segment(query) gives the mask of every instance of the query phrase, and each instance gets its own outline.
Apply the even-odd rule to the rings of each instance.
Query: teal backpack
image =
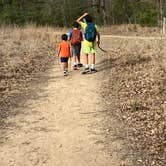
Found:
[[[88,23],[85,29],[85,31],[84,35],[86,40],[90,42],[94,42],[96,38],[97,31],[96,30],[95,24],[91,23]]]

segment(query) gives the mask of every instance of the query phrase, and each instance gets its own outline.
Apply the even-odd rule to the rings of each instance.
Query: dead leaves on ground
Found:
[[[118,40],[113,40],[108,44],[112,45],[113,54],[110,53],[112,59],[116,59],[112,64],[109,70],[109,81],[105,84],[104,89],[102,96],[105,96],[105,98],[109,104],[109,112],[120,120],[126,125],[126,129],[131,132],[127,138],[131,144],[131,148],[133,149],[133,154],[137,153],[140,158],[143,165],[152,166],[164,166],[166,161],[166,93],[166,74],[164,68],[162,68],[161,62],[166,61],[161,59],[166,57],[160,55],[160,52],[165,52],[161,49],[166,49],[166,47],[161,47],[157,44],[162,44],[157,41],[144,41],[135,40],[125,41],[125,46],[119,44],[124,42],[123,38]],[[116,46],[120,45],[119,47]]]

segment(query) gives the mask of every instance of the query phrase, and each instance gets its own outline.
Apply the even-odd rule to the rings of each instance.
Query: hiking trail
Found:
[[[0,153],[0,166],[119,166],[123,165],[127,166],[131,165],[129,161],[122,161],[112,149],[111,155],[105,150],[105,146],[102,142],[105,135],[102,134],[102,122],[103,118],[102,113],[103,110],[102,99],[100,95],[100,88],[102,84],[102,70],[94,74],[81,75],[80,71],[71,71],[71,75],[67,77],[64,77],[59,65],[56,61],[54,65],[47,73],[42,74],[36,78],[37,81],[32,88],[37,95],[29,98],[24,106],[18,108],[20,113],[16,116],[7,119],[8,123],[14,124],[5,132],[6,141],[1,144]],[[97,63],[100,63],[107,56],[97,56]],[[122,145],[118,141],[113,143],[119,148]]]

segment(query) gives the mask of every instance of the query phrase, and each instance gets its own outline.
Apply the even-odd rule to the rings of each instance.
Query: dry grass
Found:
[[[111,39],[107,44],[111,46],[110,54],[111,58],[109,62],[110,64],[107,73],[109,73],[109,80],[106,81],[102,95],[109,104],[107,104],[107,109],[109,114],[117,117],[126,127],[127,132],[124,129],[124,137],[130,142],[130,146],[133,150],[130,156],[135,155],[137,156],[136,165],[159,166],[164,166],[166,161],[166,148],[165,150],[166,144],[166,134],[165,136],[166,130],[166,73],[165,68],[166,64],[165,49],[166,40],[146,40],[146,41],[135,39]],[[109,119],[108,117],[106,123],[109,124]]]
[[[166,60],[165,54],[166,50],[166,44],[165,40],[146,40],[146,41],[135,39],[117,39],[115,38],[105,42],[105,47],[110,48],[110,53],[111,57],[106,66],[108,68],[105,75],[109,76],[105,83],[102,95],[107,104],[106,104],[109,114],[118,117],[128,128],[130,132],[125,137],[130,141],[133,152],[137,154],[140,165],[155,166],[165,166],[166,150],[165,134],[166,126]],[[35,28],[33,26],[29,26],[23,29],[7,27],[1,27],[0,36],[0,117],[1,127],[3,127],[2,123],[4,119],[12,114],[12,112],[6,110],[18,102],[15,97],[23,93],[23,95],[28,88],[27,83],[31,81],[34,73],[41,71],[45,71],[51,64],[54,60],[56,54],[54,51],[60,38],[59,36],[62,32],[66,32],[66,29],[55,29],[47,27]],[[140,27],[127,27],[126,31],[124,31],[124,27],[119,28],[119,26],[113,28],[112,26],[109,32],[106,27],[101,33],[136,35],[142,34],[146,36],[157,36],[161,33],[156,29],[149,30],[148,28],[141,29]],[[109,116],[106,117],[107,123],[109,125]]]
[[[46,70],[54,60],[56,53],[57,42],[59,41],[59,34],[55,33],[54,29],[48,28],[47,27],[43,28],[36,28],[32,26],[29,26],[25,28],[9,27],[1,27],[0,36],[0,121],[2,121],[12,113],[6,110],[13,105],[20,101],[15,102],[15,96],[18,96],[24,93],[28,89],[27,82],[30,82],[33,77],[34,73]]]
[[[117,35],[132,36],[161,36],[162,34],[162,30],[161,28],[153,27],[155,28],[149,27],[143,27],[139,25],[136,25],[128,24],[126,25],[113,25],[105,27],[99,27],[99,29],[102,35],[103,34]]]

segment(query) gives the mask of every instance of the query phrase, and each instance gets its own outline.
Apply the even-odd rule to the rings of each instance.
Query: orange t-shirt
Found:
[[[63,41],[59,44],[60,56],[61,57],[70,57],[70,46],[68,42],[67,41]]]

